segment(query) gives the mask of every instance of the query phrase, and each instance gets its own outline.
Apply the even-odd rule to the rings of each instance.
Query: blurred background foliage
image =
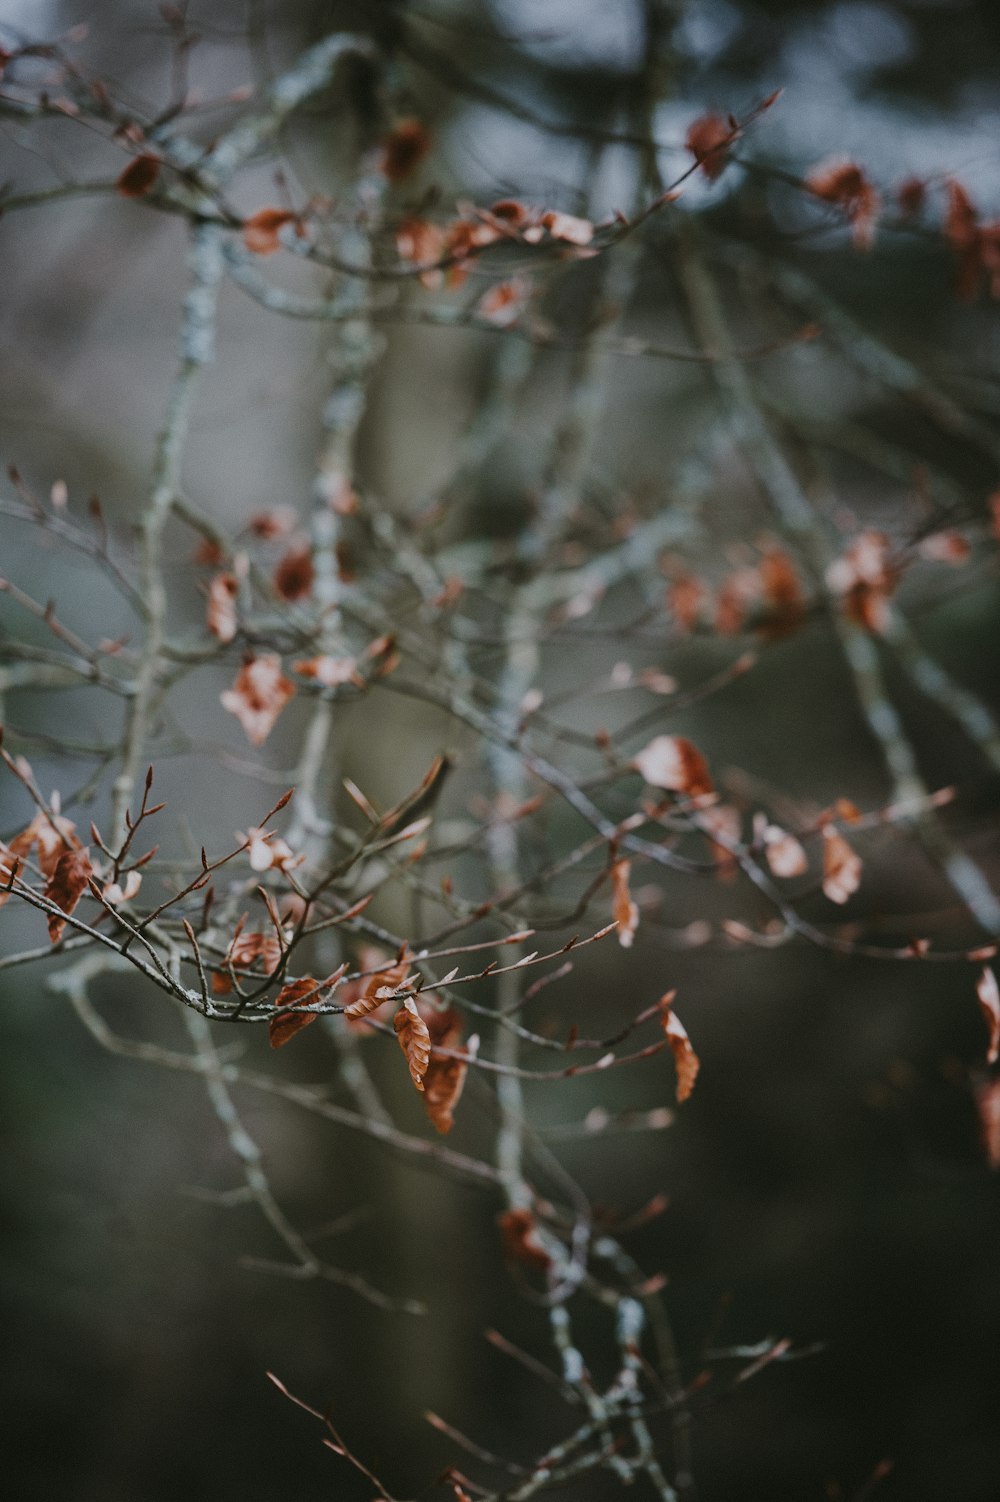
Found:
[[[559,1140],[557,1128],[594,1110],[649,1110],[672,1100],[672,1077],[663,1062],[527,1091],[531,1116],[598,1203],[625,1215],[661,1191],[670,1207],[631,1239],[642,1266],[664,1270],[686,1374],[693,1378],[713,1349],[785,1335],[817,1353],[696,1404],[695,1471],[701,1499],[853,1497],[883,1457],[895,1462],[878,1495],[914,1502],[993,1502],[1000,1486],[1000,1183],[982,1159],[972,1085],[984,1051],[971,968],[895,966],[790,945],[772,950],[674,942],[687,925],[749,915],[743,887],[667,878],[630,954],[596,945],[545,1015],[607,1031],[673,985],[704,1064],[697,1090],[667,1130]],[[564,1422],[556,1398],[482,1339],[489,1326],[544,1355],[546,1324],[503,1267],[493,1201],[271,1103],[245,1102],[274,1184],[297,1224],[311,1228],[367,1206],[331,1250],[381,1286],[428,1303],[425,1318],[374,1311],[345,1289],[270,1278],[239,1263],[274,1250],[249,1209],[222,1210],[196,1194],[233,1185],[229,1152],[196,1082],[104,1055],[33,970],[2,975],[4,1406],[12,1496],[118,1502],[368,1495],[262,1376],[268,1368],[319,1405],[399,1496],[419,1495],[455,1452],[421,1417],[432,1408],[500,1454],[533,1455]],[[620,130],[640,87],[645,13],[640,0],[426,0],[422,3],[191,3],[191,83],[209,97],[268,78],[316,36],[344,25],[391,37],[402,12],[416,45],[394,61],[399,107],[427,121],[436,146],[422,180],[445,203],[513,196],[599,217],[629,206],[635,153],[540,127],[537,120]],[[747,160],[799,174],[832,154],[857,158],[880,185],[957,175],[989,218],[1000,209],[1000,9],[990,0],[677,0],[655,122],[667,179],[685,166],[684,130],[704,110],[744,113],[775,87],[785,94],[754,131]],[[61,477],[75,506],[94,493],[123,539],[137,518],[170,379],[184,272],[182,224],[111,195],[0,216],[5,285],[0,406],[3,452],[42,493]],[[939,234],[881,233],[867,255],[774,176],[734,165],[717,184],[693,181],[683,203],[719,241],[799,266],[994,433],[999,400],[996,307],[955,299],[950,251]],[[693,736],[734,796],[814,810],[843,795],[867,810],[887,801],[890,784],[825,619],[764,650],[755,671],[663,726]],[[310,495],[329,371],[329,331],[267,314],[231,284],[223,290],[220,347],[195,418],[185,471],[192,494],[222,528]],[[817,340],[754,368],[772,409],[822,428],[835,512],[907,537],[929,512],[975,525],[996,482],[995,460],[851,369]],[[389,323],[360,442],[362,491],[404,518],[434,500],[489,381],[504,335]],[[678,464],[711,430],[719,402],[704,367],[625,358],[608,370],[590,441],[580,533],[603,537],[620,517],[669,504]],[[572,368],[569,355],[540,351],[515,414],[444,521],[451,541],[514,536],[529,512]],[[230,838],[269,789],[247,778],[217,695],[224,676],[210,669],[187,680],[156,787],[192,829]],[[162,101],[170,88],[167,28],[147,0],[0,0],[4,34],[46,38],[86,21],[86,61],[127,99]],[[963,684],[1000,709],[996,645],[1000,601],[994,553],[958,573],[928,563],[907,579],[903,598],[924,646]],[[546,692],[567,692],[628,658],[697,685],[747,644],[650,625],[617,639],[636,602],[624,590],[546,654]],[[947,827],[996,879],[997,776],[947,715],[888,670],[927,784],[959,786]],[[876,931],[974,941],[977,932],[910,837],[889,827],[866,836],[865,915]],[[436,714],[387,698],[346,715],[337,736],[341,768],[386,804],[413,785],[454,730]],[[129,631],[128,614],[81,563],[5,518],[1,568],[85,635]],[[713,484],[683,563],[714,587],[774,523],[740,467],[714,458]],[[11,694],[5,712],[44,786],[79,787],[88,769],[48,752],[45,741],[114,739],[101,705],[78,691]],[[31,129],[4,121],[2,178],[22,191],[64,175],[114,179],[121,155],[70,121]],[[691,343],[668,244],[651,236],[625,316],[626,331],[677,346]],[[339,103],[306,110],[285,142],[296,184],[337,197],[352,124]],[[735,343],[787,336],[795,322],[747,267],[724,282]],[[175,1019],[116,979],[102,1001],[121,1031],[171,1042]],[[594,271],[584,262],[552,282],[545,311],[564,328],[586,319]],[[203,608],[186,533],[171,533],[172,611],[194,621]],[[490,1101],[472,1087],[453,1139],[465,1151],[491,1153]],[[566,723],[613,728],[649,701],[566,704]],[[240,210],[274,200],[273,161],[240,179]],[[313,1080],[327,1067],[320,1040],[280,1060],[290,1076]],[[402,1125],[424,1131],[419,1105],[396,1076],[385,1088]],[[865,460],[866,440],[912,461],[894,480]],[[467,758],[449,794],[455,820],[478,786]],[[267,748],[276,768],[293,763],[293,715]],[[16,948],[39,927],[9,905],[0,920]],[[4,785],[3,832],[21,827],[20,790]],[[601,1357],[600,1316],[583,1314],[583,1345]],[[32,625],[5,606],[2,632],[31,639]],[[573,1495],[610,1495],[610,1481],[587,1481]],[[948,483],[921,494],[920,467]]]

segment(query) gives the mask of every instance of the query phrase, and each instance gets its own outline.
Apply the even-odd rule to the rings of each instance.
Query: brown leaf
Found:
[[[236,575],[230,572],[223,572],[214,576],[209,585],[206,613],[206,622],[209,630],[220,642],[227,643],[233,640],[237,633],[238,623],[236,604],[240,586]]]
[[[276,1015],[270,1019],[268,1029],[271,1049],[280,1048],[305,1027],[316,1021],[319,1014],[315,1012],[290,1012],[283,1015]],[[284,986],[277,995],[275,1003],[276,1007],[288,1007],[308,996],[311,1000],[318,1000],[318,991],[321,983],[311,977],[304,977]]]
[[[994,1065],[1000,1057],[1000,991],[995,974],[990,968],[984,967],[978,980],[976,990],[981,1011],[989,1033],[989,1042],[987,1056],[987,1062]]]
[[[676,1098],[680,1104],[691,1095],[700,1067],[700,1061],[694,1050],[687,1032],[671,1007],[676,991],[671,991],[662,997],[659,1003],[663,1030],[674,1057],[677,1076]]]
[[[410,968],[408,954],[404,951],[394,966],[378,971],[371,976],[354,983],[361,988],[356,999],[346,1002],[343,1015],[350,1021],[358,1021],[384,1005],[390,998],[378,993],[394,992],[402,988],[408,979]],[[363,969],[367,970],[384,956],[379,951],[367,946],[359,957]],[[344,987],[345,995],[350,994],[349,987]]]
[[[858,888],[861,879],[862,861],[842,836],[831,825],[826,825],[823,830],[824,841],[822,890],[829,900],[839,905],[843,905]]]
[[[553,1261],[539,1238],[533,1213],[528,1208],[512,1208],[497,1218],[505,1254],[509,1260],[516,1261],[541,1271],[548,1271]]]
[[[728,148],[736,134],[731,124],[723,117],[713,112],[699,117],[690,124],[685,139],[685,146],[695,157],[701,170],[710,181],[715,181],[725,169],[728,161]]]
[[[308,597],[312,590],[314,579],[314,569],[311,550],[308,546],[297,546],[289,549],[279,561],[274,571],[273,582],[275,590],[282,599],[289,602],[295,602]]]
[[[379,169],[389,182],[397,184],[409,177],[429,153],[431,146],[431,138],[425,127],[419,119],[409,118],[398,122],[383,143],[379,164]]]
[[[704,757],[689,739],[678,736],[660,736],[655,738],[633,758],[633,765],[651,786],[663,788],[695,798],[704,796],[713,792],[713,783]]]
[[[424,1077],[429,1066],[431,1042],[427,1024],[420,1015],[415,1001],[411,998],[406,998],[394,1016],[393,1024],[401,1048],[406,1058],[413,1083],[417,1090],[424,1092]]]
[[[889,599],[896,587],[899,575],[898,567],[890,560],[889,538],[883,532],[867,531],[861,533],[827,569],[826,582],[831,591],[840,597],[841,607],[849,619],[873,632],[882,631],[886,626]]]
[[[1000,1169],[1000,1078],[981,1082],[974,1093],[979,1119],[981,1141],[990,1167],[995,1170]]]
[[[84,848],[63,850],[56,863],[44,890],[44,895],[66,914],[72,913],[87,890],[93,870],[88,851]],[[66,926],[64,921],[51,914],[48,919],[48,929],[50,940],[54,943],[60,939]]]
[[[247,530],[255,537],[264,541],[271,541],[288,536],[298,524],[298,514],[294,507],[289,505],[279,505],[252,514],[247,521]]]
[[[687,632],[693,631],[699,622],[705,595],[704,586],[693,574],[679,573],[671,580],[667,590],[667,606],[679,628]]]
[[[266,653],[246,660],[238,673],[233,686],[219,696],[224,708],[238,718],[251,744],[260,746],[266,740],[283,708],[296,691],[294,685],[282,672],[280,655],[273,653]]]
[[[157,180],[160,170],[161,163],[156,157],[148,155],[139,155],[128,164],[116,181],[116,190],[121,195],[130,198],[139,198],[148,193]]]
[[[794,562],[786,552],[777,546],[765,550],[759,569],[763,597],[770,609],[768,617],[762,626],[762,632],[768,639],[778,639],[796,630],[805,618],[805,598]]]
[[[841,210],[852,226],[854,243],[858,249],[869,249],[873,243],[876,219],[881,206],[881,200],[877,190],[860,167],[849,161],[836,161],[819,166],[806,176],[806,186],[813,195]]]
[[[461,1042],[462,1029],[459,1015],[452,1007],[442,1011],[418,1003],[418,1007],[427,1026],[432,1045],[430,1060],[423,1080],[425,1105],[429,1119],[441,1134],[449,1133],[454,1124],[454,1110],[462,1093],[469,1066],[465,1060],[443,1056],[436,1052],[438,1047],[457,1050]]]
[[[298,216],[292,210],[274,207],[264,207],[246,219],[243,224],[243,240],[248,251],[260,255],[271,255],[281,248],[280,231],[288,224],[299,222]]]
[[[640,915],[638,906],[632,898],[629,887],[631,863],[628,859],[618,859],[611,865],[611,878],[613,886],[613,916],[618,925],[617,936],[621,947],[631,947],[639,924]]]

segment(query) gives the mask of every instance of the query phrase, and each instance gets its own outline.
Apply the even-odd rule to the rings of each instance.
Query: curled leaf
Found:
[[[671,1007],[676,992],[672,991],[662,997],[659,1003],[661,1024],[674,1058],[677,1076],[676,1097],[679,1104],[687,1099],[692,1092],[700,1067],[700,1062],[684,1026]]]
[[[611,878],[613,886],[613,916],[618,925],[618,939],[621,947],[631,947],[639,922],[639,909],[630,892],[629,881],[631,862],[625,859],[617,859],[611,867]]]
[[[343,1015],[350,1021],[356,1021],[367,1016],[390,1000],[393,993],[405,986],[409,973],[409,959],[404,949],[395,966],[376,972],[364,981],[359,995],[345,1006]],[[369,949],[364,952],[363,963],[367,969],[373,960],[377,963],[381,956],[379,952]]]
[[[428,1069],[431,1045],[428,1027],[419,1012],[415,1001],[411,998],[406,998],[396,1013],[393,1022],[400,1046],[406,1058],[413,1083],[417,1090],[424,1091],[424,1077]]]

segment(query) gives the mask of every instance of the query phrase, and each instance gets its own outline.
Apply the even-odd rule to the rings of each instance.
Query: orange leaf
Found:
[[[650,785],[695,797],[707,795],[713,791],[713,785],[705,759],[689,739],[677,736],[661,736],[655,738],[633,758],[633,764]]]
[[[587,219],[555,211],[548,211],[542,215],[542,222],[552,238],[579,246],[589,245],[593,238],[594,230],[593,224]]]
[[[435,1128],[442,1134],[449,1133],[454,1124],[454,1110],[462,1093],[469,1066],[465,1060],[442,1056],[435,1051],[438,1047],[456,1050],[461,1042],[461,1021],[456,1011],[451,1008],[441,1011],[424,1005],[420,1010],[428,1029],[432,1044],[431,1057],[423,1080],[427,1113]],[[474,1038],[470,1043],[470,1053],[477,1042]]]
[[[247,250],[259,255],[269,255],[281,249],[280,231],[287,225],[298,221],[298,216],[291,210],[273,207],[264,207],[246,219],[243,224],[243,239]]]
[[[989,1042],[987,1056],[987,1062],[994,1065],[1000,1057],[1000,991],[995,974],[988,967],[984,967],[978,980],[976,989],[980,1007],[989,1032]]]
[[[758,838],[762,841],[767,862],[772,874],[781,879],[792,878],[804,874],[808,868],[808,861],[801,843],[792,835],[780,827],[769,823],[764,818],[758,830]]]
[[[478,316],[496,327],[508,327],[517,322],[526,305],[530,291],[530,285],[524,277],[514,277],[492,287],[482,297],[476,307]]]
[[[64,850],[59,857],[44,890],[44,896],[67,914],[72,913],[86,890],[93,870],[88,851],[83,848]],[[54,943],[60,939],[65,928],[65,921],[50,914],[48,921],[49,938]]]
[[[840,905],[844,904],[859,887],[863,862],[842,836],[832,826],[826,825],[823,830],[824,837],[822,890],[829,900]]]
[[[659,1003],[662,1027],[673,1055],[677,1074],[676,1098],[680,1104],[691,1095],[700,1067],[700,1061],[694,1050],[687,1031],[672,1009],[672,1004],[676,991],[671,991],[662,997]]]
[[[497,1218],[505,1254],[510,1260],[519,1261],[530,1267],[546,1272],[550,1268],[552,1260],[538,1235],[534,1217],[528,1208],[512,1208]]]
[[[618,925],[618,939],[621,947],[631,947],[640,917],[638,906],[632,898],[629,887],[629,879],[631,868],[631,861],[624,859],[617,859],[611,867],[611,878],[613,886],[613,916]]]
[[[269,1024],[269,1041],[272,1049],[280,1048],[305,1027],[316,1021],[319,1014],[315,1012],[291,1012],[271,1017]],[[305,977],[284,986],[278,994],[275,1005],[279,1007],[290,1007],[306,997],[316,1001],[321,983],[311,977]]]
[[[824,164],[814,169],[806,178],[806,185],[813,195],[838,208],[844,213],[852,227],[855,246],[859,249],[869,249],[874,239],[875,224],[881,205],[880,195],[862,169],[852,162],[839,161]]]
[[[294,685],[282,672],[279,654],[266,653],[246,660],[239,672],[232,688],[223,692],[220,697],[223,707],[238,718],[251,744],[260,746],[267,739],[279,715],[295,691]]]
[[[396,1013],[393,1022],[400,1046],[406,1058],[413,1083],[417,1090],[424,1092],[424,1077],[428,1069],[431,1045],[428,1027],[418,1011],[416,1003],[412,998],[406,998]]]
[[[223,572],[214,576],[209,585],[206,618],[208,629],[220,642],[227,643],[233,640],[237,632],[238,624],[236,605],[240,585],[235,573]]]

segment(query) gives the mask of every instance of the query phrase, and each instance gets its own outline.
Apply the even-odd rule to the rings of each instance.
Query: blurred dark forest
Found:
[[[424,121],[434,145],[411,196],[434,206],[515,198],[599,220],[635,205],[636,151],[599,137],[628,129],[644,79],[644,38],[654,10],[666,34],[653,117],[666,181],[686,168],[685,130],[708,110],[744,117],[772,90],[783,90],[719,180],[691,179],[677,210],[711,242],[735,346],[779,345],[811,320],[823,331],[751,366],[762,400],[833,526],[908,538],[947,524],[973,540],[962,568],[925,556],[899,586],[910,651],[1000,715],[1000,582],[986,499],[1000,484],[998,303],[956,296],[954,260],[935,209],[915,231],[888,210],[869,251],[787,182],[835,156],[858,161],[887,198],[904,179],[960,180],[986,221],[1000,216],[1000,7],[991,0],[678,0],[653,8],[639,0],[191,1],[190,83],[209,98],[269,79],[318,36],[353,26],[390,41],[401,16],[410,42],[390,60],[397,111]],[[607,1214],[630,1215],[659,1193],[669,1205],[627,1239],[642,1268],[662,1273],[686,1381],[729,1352],[787,1337],[800,1354],[735,1385],[717,1379],[692,1396],[694,1475],[700,1501],[883,1498],[888,1502],[994,1502],[1000,1494],[1000,1178],[983,1153],[975,1093],[987,1075],[974,965],[894,964],[794,942],[755,946],[725,938],[724,919],[766,924],[743,880],[690,880],[634,865],[643,918],[632,950],[607,941],[582,953],[571,980],[534,1001],[534,1024],[608,1034],[672,986],[702,1063],[697,1089],[679,1108],[665,1060],[524,1089],[531,1125]],[[212,1201],[238,1181],[227,1142],[197,1080],[104,1052],[45,981],[51,963],[1,970],[3,1467],[16,1502],[370,1498],[374,1489],[321,1444],[318,1428],[265,1381],[269,1369],[322,1410],[398,1497],[426,1496],[446,1463],[474,1464],[422,1418],[431,1409],[501,1456],[531,1458],[571,1425],[557,1395],[483,1338],[490,1327],[549,1362],[546,1318],[505,1265],[496,1223],[501,1201],[264,1097],[240,1099],[289,1219],[310,1230],[349,1216],[324,1251],[427,1313],[384,1312],[331,1282],[274,1277],[241,1259],[274,1256],[272,1233],[250,1207]],[[606,364],[584,424],[578,555],[625,517],[677,510],[670,552],[545,646],[542,686],[564,723],[591,734],[658,705],[650,695],[574,696],[627,659],[695,688],[752,649],[755,668],[648,729],[692,736],[742,815],[768,805],[789,824],[845,798],[868,812],[898,792],[859,701],[835,623],[820,611],[781,641],[676,630],[659,603],[675,566],[713,590],[780,529],[742,465],[715,435],[720,398],[706,364],[624,357]],[[64,480],[73,506],[98,493],[109,529],[126,541],[140,511],[171,375],[185,275],[182,221],[109,193],[2,213],[2,455],[42,494]],[[184,476],[217,526],[235,532],[255,509],[304,504],[311,493],[331,364],[328,328],[271,314],[231,282],[222,289],[219,349],[193,418]],[[428,508],[446,485],[512,335],[387,318],[357,449],[359,487],[398,519]],[[296,760],[292,710],[267,749],[270,781],[256,780],[217,697],[233,672],[208,669],[183,682],[156,758],[158,793],[190,843],[245,830]],[[512,416],[479,456],[444,524],[444,547],[504,546],[525,524],[573,373],[572,353],[521,346],[523,386]],[[814,893],[802,905],[817,922],[877,941],[972,947],[989,939],[909,830],[889,822],[859,834],[864,886],[846,917]],[[885,678],[927,788],[957,788],[939,822],[999,891],[1000,767],[907,668],[905,648],[882,652]],[[0,0],[0,46],[52,38],[86,22],[78,54],[121,98],[161,105],[172,89],[169,29],[152,0]],[[7,749],[28,756],[41,786],[76,793],[79,824],[105,816],[106,791],[65,745],[116,735],[87,689],[21,689],[3,676]],[[345,713],[336,733],[339,768],[385,806],[414,785],[455,730],[431,707],[386,695]],[[95,639],[130,631],[127,610],[77,557],[1,515],[0,571]],[[873,336],[933,383],[984,438],[977,444],[831,347],[821,309],[781,299],[768,279],[773,263],[802,274]],[[60,178],[116,178],[125,158],[72,120],[29,125],[0,108],[3,191],[28,192]],[[620,328],[635,339],[698,348],[671,242],[649,226]],[[337,198],[351,121],[321,100],[305,108],[282,146],[296,185]],[[175,1046],[177,1017],[125,975],[104,982],[100,1009],[122,1033]],[[553,281],[545,315],[570,333],[587,323],[598,258]],[[489,1159],[495,1127],[491,1093],[472,1078],[449,1145]],[[171,610],[197,621],[204,606],[189,533],[167,534]],[[461,840],[481,794],[467,740],[441,817]],[[310,1083],[331,1067],[318,1026],[272,1065]],[[0,916],[3,954],[44,942],[39,917],[8,904]],[[568,1133],[576,1122],[667,1107],[669,1127]],[[428,1132],[407,1079],[386,1070],[386,1103],[409,1132]],[[274,160],[262,159],[240,178],[239,211],[275,201]],[[2,601],[0,659],[13,637],[42,642],[44,630]],[[0,836],[25,823],[23,792],[11,778],[0,787]],[[600,1365],[607,1313],[585,1304],[577,1335]],[[570,1483],[566,1496],[610,1498],[617,1484],[605,1473]],[[379,920],[403,929],[408,903],[390,892]],[[239,1044],[262,1067],[268,1043],[258,1028]],[[553,848],[570,849],[567,814],[551,821]],[[689,460],[701,499],[681,497]],[[304,288],[304,267],[279,272]]]

